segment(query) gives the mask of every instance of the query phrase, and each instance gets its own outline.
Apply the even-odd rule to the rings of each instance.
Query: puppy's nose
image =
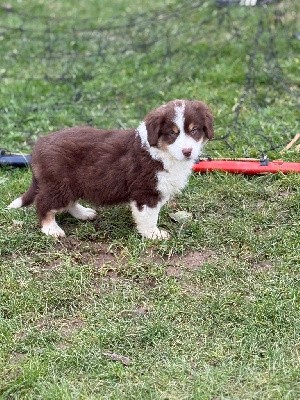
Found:
[[[192,148],[183,148],[182,151],[183,155],[187,158],[189,158],[191,156],[192,152]]]

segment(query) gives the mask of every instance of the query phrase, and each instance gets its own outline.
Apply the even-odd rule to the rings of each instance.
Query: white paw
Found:
[[[51,223],[43,226],[41,230],[43,233],[49,236],[58,237],[63,237],[65,236],[65,232],[55,223]]]
[[[81,210],[80,216],[76,217],[79,219],[86,220],[91,220],[96,218],[97,214],[98,213],[94,210],[90,208],[84,208],[83,206],[84,210],[82,212]]]
[[[155,228],[157,229],[151,230],[152,231],[142,233],[142,236],[146,238],[154,240],[155,239],[163,240],[164,239],[168,239],[170,238],[170,234],[166,231],[161,229]]]
[[[22,198],[20,197],[16,199],[10,203],[7,207],[7,209],[14,209],[22,207]]]
[[[76,204],[68,209],[68,212],[74,217],[81,220],[91,220],[96,218],[97,214],[95,210],[81,206],[80,204]]]

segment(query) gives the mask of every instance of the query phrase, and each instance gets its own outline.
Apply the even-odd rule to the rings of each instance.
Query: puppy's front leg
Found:
[[[167,239],[170,237],[169,233],[165,231],[158,228],[157,225],[158,217],[160,209],[161,209],[162,203],[158,203],[156,207],[150,207],[146,205],[143,205],[139,207],[137,206],[136,202],[131,202],[131,206],[133,217],[135,221],[138,231],[143,237],[151,239]]]

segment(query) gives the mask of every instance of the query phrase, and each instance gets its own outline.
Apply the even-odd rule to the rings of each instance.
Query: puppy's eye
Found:
[[[193,128],[190,132],[190,134],[195,135],[199,133],[199,129],[195,127],[196,128]]]
[[[176,132],[172,130],[169,132],[169,134],[170,136],[175,137],[177,136],[177,132]]]

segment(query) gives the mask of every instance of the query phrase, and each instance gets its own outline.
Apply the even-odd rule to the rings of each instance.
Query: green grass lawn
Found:
[[[129,208],[123,206],[100,210],[94,222],[80,222],[67,215],[57,217],[68,237],[57,241],[40,233],[34,208],[6,211],[5,206],[26,189],[32,177],[29,170],[1,168],[0,173],[0,399],[194,399],[201,400],[300,399],[300,287],[299,276],[300,254],[300,175],[283,175],[247,177],[222,174],[193,175],[185,191],[165,207],[160,217],[160,225],[172,233],[171,240],[153,242],[141,239],[135,231]],[[279,152],[300,129],[297,105],[299,93],[299,41],[296,37],[299,5],[292,1],[278,2],[268,7],[240,7],[218,8],[213,1],[157,1],[150,4],[134,0],[92,1],[76,3],[69,1],[14,1],[0,9],[0,147],[28,153],[37,137],[55,129],[85,123],[103,127],[134,127],[151,108],[173,98],[194,98],[203,100],[211,106],[215,117],[216,140],[207,146],[207,153],[214,156],[258,156],[265,150],[272,157],[282,157]],[[190,212],[193,217],[184,223],[173,222],[169,213],[182,210]],[[284,158],[299,161],[299,153],[289,152]]]

